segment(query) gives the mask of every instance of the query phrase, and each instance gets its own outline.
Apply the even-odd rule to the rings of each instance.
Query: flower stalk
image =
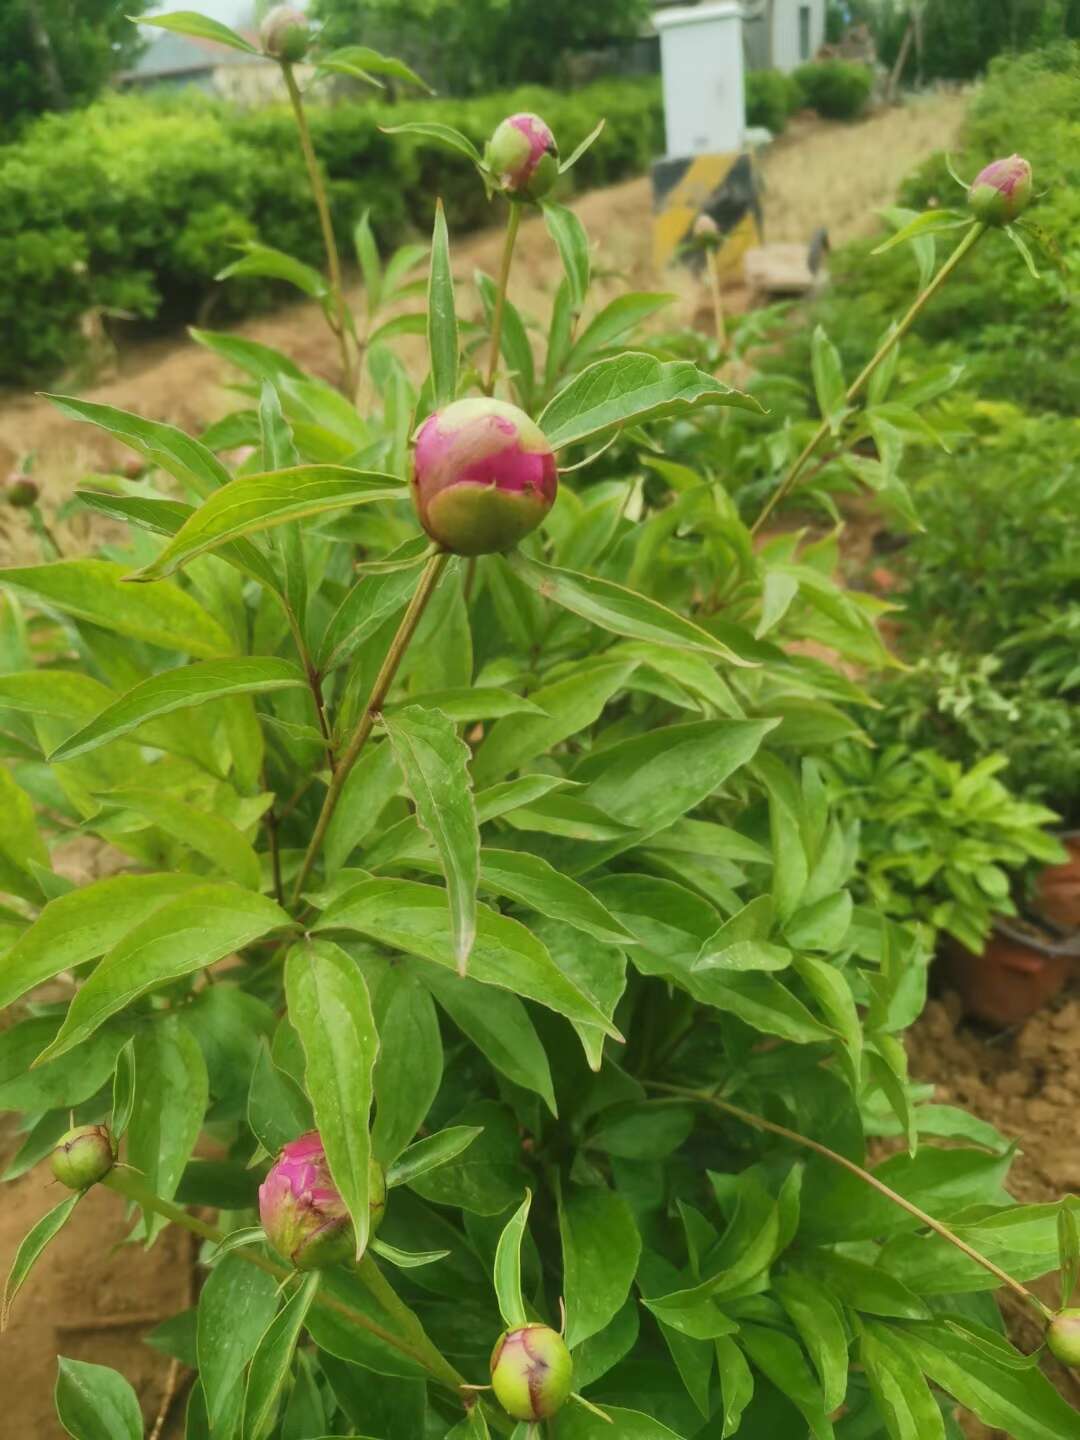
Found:
[[[341,796],[347,778],[369,738],[412,639],[450,558],[449,551],[439,550],[429,558],[374,684],[365,709],[335,769],[310,843],[295,884],[292,899],[293,907],[298,903],[315,863]]]
[[[857,398],[872,377],[911,328],[922,312],[981,238],[988,228],[984,222],[976,221],[969,229],[952,253],[913,303],[909,310],[848,388],[845,399],[849,405]],[[825,418],[790,468],[781,484],[767,502],[752,527],[752,534],[757,535],[773,512],[795,489],[807,464],[830,433],[830,422]]]
[[[509,283],[515,247],[521,223],[522,205],[513,200],[511,203],[493,312],[489,363],[487,376],[484,385],[484,393],[491,396],[494,392],[499,366],[502,334]]]
[[[344,292],[341,265],[329,205],[324,177],[315,152],[303,100],[291,62],[283,59],[280,63],[293,111],[322,233],[334,312],[328,315],[333,332],[337,338],[341,356],[343,393],[351,399],[355,393],[356,377],[353,356],[349,341],[349,319]]]

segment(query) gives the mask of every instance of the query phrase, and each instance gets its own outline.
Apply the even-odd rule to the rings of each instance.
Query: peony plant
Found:
[[[35,1263],[96,1183],[128,1208],[132,1238],[151,1246],[167,1225],[186,1227],[201,1243],[199,1305],[154,1337],[187,1368],[185,1435],[233,1440],[317,1440],[332,1435],[436,1440],[830,1436],[945,1440],[961,1405],[1020,1440],[1080,1436],[1080,1415],[1005,1337],[994,1292],[1007,1292],[1049,1328],[1048,1355],[1074,1361],[1072,1291],[1080,1261],[1074,1205],[1019,1206],[1007,1195],[1011,1142],[910,1083],[901,1037],[924,1001],[927,957],[918,932],[853,899],[858,831],[829,807],[824,761],[839,741],[862,736],[858,667],[885,661],[880,602],[836,583],[836,538],[765,525],[776,506],[803,503],[821,461],[863,454],[869,426],[893,439],[866,479],[901,495],[905,443],[921,416],[888,389],[900,339],[988,225],[979,214],[851,385],[827,336],[814,342],[817,419],[780,428],[763,454],[761,513],[745,522],[723,485],[665,457],[664,439],[695,426],[771,425],[759,400],[639,328],[667,297],[630,296],[590,309],[590,244],[575,216],[551,196],[558,146],[515,115],[475,160],[483,184],[510,203],[501,273],[476,277],[478,323],[460,324],[446,217],[437,205],[431,248],[380,256],[366,218],[357,226],[367,313],[352,314],[331,226],[325,276],[297,278],[324,306],[338,389],[268,347],[205,331],[197,338],[244,374],[248,397],[202,436],[71,396],[55,403],[131,447],[141,470],[91,478],[76,503],[126,527],[95,555],[63,554],[41,533],[42,561],[0,571],[1,889],[0,1106],[20,1113],[23,1139],[8,1179],[46,1162],[69,1193],[41,1218],[14,1255],[3,1304],[12,1325]],[[542,213],[565,274],[543,325],[514,306],[513,240],[526,205]],[[104,1435],[119,1413],[138,1434],[138,1398],[114,1371],[64,1360],[57,1408]],[[310,148],[290,26],[273,13],[262,42],[284,67],[303,145]],[[109,856],[100,878],[72,887],[59,864],[73,834]],[[382,315],[426,258],[428,305],[403,325]],[[394,349],[395,336],[424,328],[429,371],[419,386]],[[324,55],[310,35],[312,63],[392,73],[385,57]],[[1062,1316],[1030,1284],[1061,1267]],[[326,213],[318,156],[310,154],[314,202]],[[899,1128],[903,1141],[883,1160],[873,1142]],[[283,267],[264,246],[240,263]],[[187,13],[148,22],[192,29]]]

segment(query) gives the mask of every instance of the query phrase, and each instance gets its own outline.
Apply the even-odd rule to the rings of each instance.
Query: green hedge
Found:
[[[747,123],[752,126],[764,126],[775,135],[783,131],[791,114],[803,104],[802,93],[794,78],[778,70],[758,70],[748,72],[745,78]]]
[[[804,105],[816,110],[822,117],[837,120],[853,120],[860,115],[868,103],[873,87],[873,72],[863,64],[836,59],[813,62],[799,67],[791,77]]]
[[[199,96],[161,98],[114,96],[78,113],[46,117],[0,156],[0,383],[25,383],[51,374],[78,357],[80,316],[97,307],[131,314],[160,327],[192,320],[239,242],[256,238],[318,264],[321,259],[319,236],[291,118],[284,106],[242,113]],[[428,232],[436,196],[442,195],[457,231],[486,224],[492,212],[468,160],[448,151],[425,148],[412,138],[382,135],[380,125],[424,118],[455,125],[481,145],[501,118],[517,109],[543,112],[568,151],[605,115],[608,126],[574,172],[578,188],[596,187],[644,170],[662,147],[661,99],[656,82],[612,81],[568,95],[534,87],[472,101],[426,101],[392,106],[363,102],[312,108],[314,140],[329,176],[335,227],[348,253],[352,224],[368,206],[381,242],[393,244],[411,231]],[[216,320],[264,305],[280,293],[266,281],[236,280],[224,285]]]

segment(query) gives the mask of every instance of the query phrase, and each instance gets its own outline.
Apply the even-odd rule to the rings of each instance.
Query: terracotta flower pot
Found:
[[[1041,916],[1066,933],[1080,931],[1080,832],[1071,832],[1061,837],[1070,857],[1064,864],[1047,868],[1039,877],[1036,902]]]
[[[1062,991],[1071,977],[1075,957],[1049,943],[1028,944],[1020,933],[1010,929],[1009,934],[998,932],[991,936],[982,954],[976,956],[957,943],[950,942],[942,957],[949,982],[960,994],[966,1014],[1001,1028],[1013,1026],[1028,1018]]]

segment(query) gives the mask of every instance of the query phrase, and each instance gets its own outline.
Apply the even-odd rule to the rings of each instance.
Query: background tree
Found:
[[[99,93],[113,73],[131,63],[142,43],[136,26],[126,17],[144,12],[150,0],[5,0],[0,7],[0,53],[5,59],[0,71],[0,129],[9,132],[37,114],[86,103]]]
[[[1080,0],[922,0],[921,58],[910,46],[903,77],[908,84],[915,78],[917,63],[921,79],[969,79],[983,72],[994,57],[1009,50],[1021,50],[1067,36],[1080,36]],[[873,26],[882,60],[891,67],[899,55],[916,6],[912,0],[855,0],[853,10]]]
[[[326,24],[328,40],[335,44],[362,42],[388,48],[419,65],[440,89],[465,94],[523,83],[549,83],[557,73],[561,57],[568,51],[586,49],[635,36],[651,11],[650,0],[514,0],[314,0],[313,13]]]

